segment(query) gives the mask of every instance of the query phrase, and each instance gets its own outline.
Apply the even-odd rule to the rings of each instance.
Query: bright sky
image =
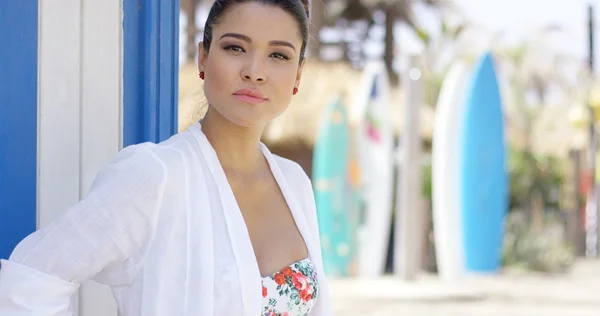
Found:
[[[587,28],[587,6],[591,3],[595,6],[596,34],[595,46],[596,56],[600,53],[599,49],[600,35],[600,1],[582,0],[453,0],[463,11],[470,20],[493,31],[504,31],[512,39],[526,39],[538,29],[550,24],[558,24],[568,33],[557,42],[560,49],[582,58],[586,58],[588,53]]]

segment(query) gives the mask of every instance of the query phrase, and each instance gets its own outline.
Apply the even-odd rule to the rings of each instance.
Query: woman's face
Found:
[[[199,70],[205,72],[204,92],[210,106],[230,122],[244,127],[261,126],[283,113],[290,103],[294,87],[298,87],[302,68],[299,64],[302,42],[297,22],[292,15],[277,7],[250,2],[232,6],[222,17],[221,22],[213,26],[211,47],[208,53],[199,44]]]

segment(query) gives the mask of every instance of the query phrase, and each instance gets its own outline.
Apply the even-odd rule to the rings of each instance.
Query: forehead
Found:
[[[276,6],[263,4],[254,2],[249,2],[234,5],[225,12],[218,24],[214,25],[213,30],[213,37],[218,38],[218,34],[222,34],[232,32],[243,34],[258,40],[263,39],[267,41],[274,40],[282,40],[302,42],[299,25],[295,17],[286,11]]]

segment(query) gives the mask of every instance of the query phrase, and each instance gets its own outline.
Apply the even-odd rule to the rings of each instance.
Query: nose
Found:
[[[248,62],[242,70],[241,75],[244,80],[249,81],[253,83],[262,83],[266,82],[266,71],[265,67],[264,62],[260,57],[256,56],[249,59]]]

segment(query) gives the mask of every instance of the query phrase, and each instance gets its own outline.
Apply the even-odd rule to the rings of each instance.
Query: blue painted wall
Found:
[[[178,131],[178,113],[177,109],[179,54],[179,0],[166,1],[154,0],[123,0],[124,15],[123,28],[124,47],[123,86],[124,109],[123,118],[124,125],[123,138],[123,145],[126,146],[146,141],[159,142],[166,139]]]
[[[37,129],[37,119],[38,23],[38,0],[27,0],[9,1],[0,1],[0,42],[3,46],[0,50],[0,258],[7,259],[18,242],[36,229]]]

